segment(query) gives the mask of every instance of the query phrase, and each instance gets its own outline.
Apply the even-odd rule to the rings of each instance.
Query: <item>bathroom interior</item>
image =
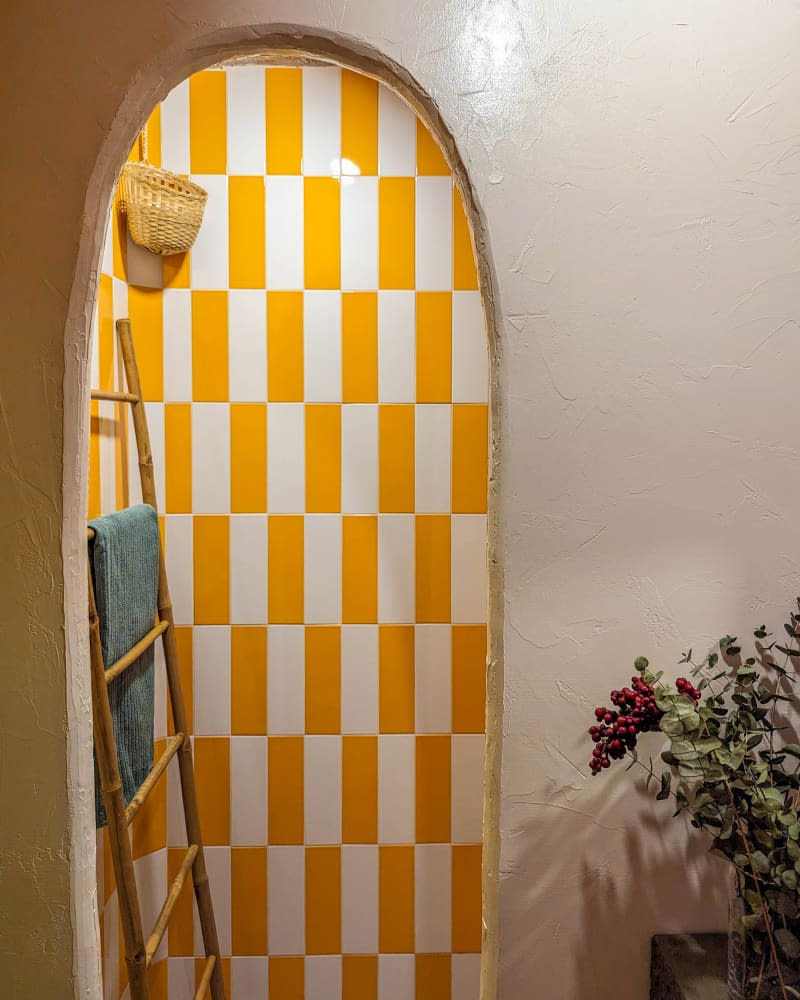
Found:
[[[209,193],[198,235],[188,253],[159,255],[133,241],[119,189],[110,210],[91,338],[91,387],[112,394],[126,389],[115,321],[129,318],[152,450],[158,511],[194,758],[198,803],[227,998],[248,1000],[477,1000],[479,993],[488,590],[489,346],[470,228],[459,187],[436,138],[400,95],[368,75],[334,65],[245,59],[201,70],[178,84],[154,110],[128,156],[187,178]],[[172,764],[132,822],[132,850],[145,930],[152,926],[187,850],[177,767]],[[90,402],[88,519],[142,503],[131,407],[108,398]],[[203,943],[188,879],[146,975],[152,1000],[192,1000],[203,973]],[[107,826],[97,833],[98,906],[104,1000],[131,996]],[[160,642],[156,645],[154,760],[174,733]]]

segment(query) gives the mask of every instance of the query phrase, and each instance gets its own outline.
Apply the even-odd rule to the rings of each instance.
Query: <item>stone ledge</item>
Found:
[[[727,979],[727,936],[723,934],[658,935],[653,937],[651,949],[651,1000],[728,1000]]]

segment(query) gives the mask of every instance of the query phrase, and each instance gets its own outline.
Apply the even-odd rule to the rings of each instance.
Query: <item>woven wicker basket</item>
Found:
[[[146,132],[142,132],[141,141],[142,162],[130,162],[124,167],[121,180],[121,195],[120,208],[127,216],[128,230],[134,242],[157,254],[166,255],[183,253],[189,250],[195,241],[201,224],[208,195],[204,189],[190,181],[162,168],[147,163]]]

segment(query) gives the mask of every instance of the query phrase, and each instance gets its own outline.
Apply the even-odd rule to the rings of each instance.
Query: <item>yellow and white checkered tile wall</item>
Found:
[[[150,159],[196,181],[210,192],[205,221],[192,253],[163,261],[132,245],[114,212],[101,279],[93,363],[95,385],[116,384],[113,317],[131,315],[148,410],[171,586],[193,716],[194,744],[208,861],[233,1000],[477,1000],[480,940],[481,823],[486,641],[487,343],[468,228],[458,192],[436,142],[399,98],[366,77],[336,68],[238,67],[201,72],[178,86],[150,118]],[[133,438],[110,404],[93,404],[90,512],[138,501]],[[143,817],[136,847],[149,917],[180,857],[182,833],[176,775],[170,774],[166,796]],[[191,998],[200,943],[187,893],[153,978],[156,997]],[[116,921],[105,920],[107,997],[124,987]],[[162,686],[157,737],[168,732]]]

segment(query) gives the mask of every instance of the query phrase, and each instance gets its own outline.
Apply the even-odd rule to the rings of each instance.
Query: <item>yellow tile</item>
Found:
[[[194,402],[224,402],[228,400],[228,296],[226,291],[192,291],[192,397]]]
[[[101,427],[99,413],[99,403],[93,400],[90,404],[90,428],[88,506],[87,517],[91,520],[101,515],[101,477],[100,454]]]
[[[116,389],[114,377],[114,354],[115,330],[113,312],[113,278],[106,274],[101,274],[98,291],[97,312],[98,362],[99,360],[98,385],[92,387],[108,391]]]
[[[194,624],[228,624],[230,620],[229,600],[230,582],[229,553],[229,517],[222,515],[205,515],[193,517],[194,551]]]
[[[303,736],[277,736],[268,739],[268,827],[269,843],[275,845],[298,845],[304,843],[304,759]]]
[[[228,181],[229,189],[229,283],[231,288],[265,288],[265,185],[263,176],[230,176]]]
[[[231,735],[267,735],[267,639],[265,626],[233,626],[231,632]]]
[[[304,177],[304,241],[305,285],[306,289],[335,289],[340,287],[340,191],[338,178],[326,177]]]
[[[416,382],[418,403],[450,402],[452,381],[452,294],[447,292],[419,292],[416,296]]]
[[[477,274],[469,224],[466,215],[463,200],[458,188],[454,186],[453,191],[453,287],[457,290],[474,290],[478,288]]]
[[[416,620],[420,623],[445,623],[450,621],[451,607],[451,520],[448,515],[417,515],[415,522],[416,546]]]
[[[170,255],[163,257],[162,276],[164,288],[189,288],[191,271],[190,264],[191,252],[180,254]]]
[[[344,736],[342,742],[342,843],[373,843],[377,842],[378,786],[377,736]]]
[[[190,879],[186,879],[169,925],[168,944],[168,949],[170,957],[190,957],[194,956],[193,935],[193,917],[194,897]],[[185,848],[169,848],[167,852],[168,876],[170,883],[176,876],[185,855]]]
[[[383,289],[413,289],[415,284],[415,180],[409,177],[380,177],[379,182],[379,287]]]
[[[310,734],[335,734],[341,732],[341,651],[340,626],[307,626],[305,630],[305,733]]]
[[[131,827],[132,855],[136,859],[166,846],[166,783],[161,781],[155,787],[143,804]],[[154,746],[154,763],[164,751],[165,740],[156,740]]]
[[[304,398],[303,304],[303,292],[267,292],[268,397],[270,402],[302,402]]]
[[[488,407],[484,404],[457,404],[453,406],[452,451],[452,513],[486,513],[488,496]]]
[[[452,728],[454,733],[483,733],[485,729],[487,636],[486,625],[454,625],[452,629]]]
[[[337,404],[307,404],[305,408],[305,420],[306,508],[309,513],[333,513],[341,511],[341,406]]]
[[[482,849],[480,844],[474,845],[453,845],[452,852],[452,948],[454,953],[476,953],[481,951],[481,902],[482,898],[481,885],[481,859]]]
[[[167,968],[167,962],[164,960],[154,963],[147,971],[147,976],[150,1000],[167,1000],[168,995]]]
[[[230,445],[231,509],[232,513],[266,513],[267,441],[267,406],[263,403],[235,403],[230,405]]]
[[[267,955],[267,847],[233,847],[231,851],[231,938],[233,955],[258,956]]]
[[[345,516],[342,520],[342,619],[345,624],[364,624],[377,622],[377,516]]]
[[[383,513],[394,513],[413,512],[415,505],[415,422],[413,404],[388,404],[379,406],[379,510]]]
[[[347,292],[342,294],[342,397],[344,403],[375,403],[378,398],[378,344],[377,321],[377,292]]]
[[[301,173],[302,151],[302,70],[298,68],[271,68],[266,70],[266,165],[268,174],[297,174]]]
[[[146,126],[147,133],[148,161],[155,166],[161,166],[162,158],[161,127],[161,105],[158,103],[149,117]]]
[[[210,846],[230,845],[230,740],[226,737],[196,737],[194,745],[195,767],[199,815],[205,845]]]
[[[268,619],[271,624],[302,624],[304,617],[304,519],[302,515],[274,515],[269,517],[268,530],[269,543],[268,548],[268,598],[269,614]]]
[[[174,630],[177,649],[180,680],[187,721],[188,734],[193,734],[193,669],[192,626],[175,626]],[[170,698],[168,699],[167,708],[167,715],[168,735],[175,735],[175,730]]]
[[[191,403],[166,403],[164,409],[165,457],[165,490],[166,512],[170,514],[192,512],[192,464]]]
[[[447,954],[416,954],[415,959],[415,1000],[451,1000],[451,956]]]
[[[451,809],[451,737],[447,735],[417,735],[416,743],[416,843],[448,843],[451,839],[450,813]]]
[[[446,176],[450,174],[450,169],[438,144],[423,122],[417,117],[416,124],[417,156],[417,175],[435,175]]]
[[[409,954],[415,951],[414,903],[415,899],[414,846],[379,846],[379,952]]]
[[[227,167],[227,123],[226,100],[226,72],[218,70],[210,70],[194,74],[189,80],[190,134],[190,162],[192,174],[225,174]]]
[[[305,1000],[304,973],[304,958],[300,956],[286,956],[276,957],[270,956],[268,968],[269,978],[269,1000]]]
[[[341,850],[339,846],[316,846],[305,848],[305,863],[306,884],[305,888],[306,944],[306,953],[312,955],[341,953]]]
[[[342,960],[342,1000],[377,1000],[378,970],[377,964],[378,960],[376,955],[343,955]]]
[[[385,625],[379,627],[379,727],[381,733],[413,733],[415,726],[415,642],[413,625]]]
[[[357,169],[343,167],[343,173],[358,173],[362,175],[375,175],[378,171],[378,86],[377,81],[357,72],[342,69],[341,84],[341,154],[343,160],[349,160]]]
[[[128,308],[131,325],[132,335],[140,376],[143,398],[148,401],[159,401],[163,399],[163,328],[162,295],[161,289],[153,289],[130,285],[128,289]]]

